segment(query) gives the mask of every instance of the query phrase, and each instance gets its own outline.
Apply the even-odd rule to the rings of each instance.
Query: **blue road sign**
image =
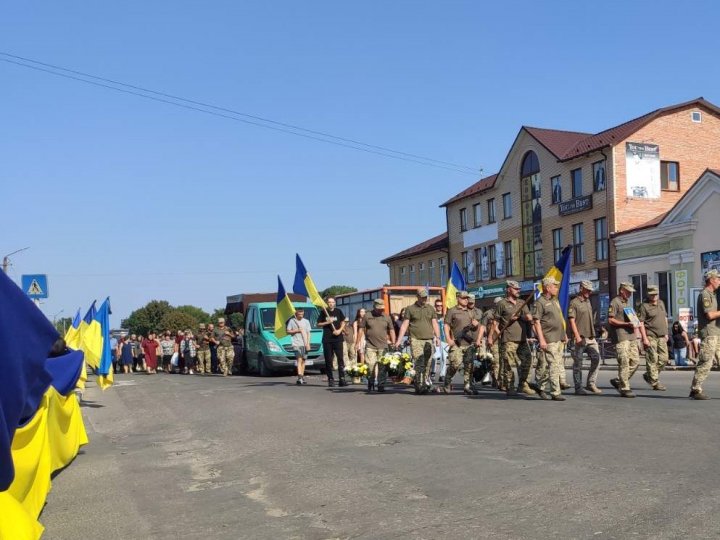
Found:
[[[47,275],[43,274],[37,274],[35,275],[22,275],[21,278],[22,290],[32,299],[48,298],[48,284]]]

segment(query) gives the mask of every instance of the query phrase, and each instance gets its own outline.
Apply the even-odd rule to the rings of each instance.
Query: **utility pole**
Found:
[[[26,250],[30,248],[29,247],[25,247],[25,248],[20,249],[6,255],[3,258],[2,266],[3,272],[7,274],[9,266],[10,266],[10,256]]]

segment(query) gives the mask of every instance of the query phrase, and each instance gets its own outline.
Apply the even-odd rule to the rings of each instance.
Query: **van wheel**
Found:
[[[267,367],[262,356],[263,355],[258,355],[258,359],[259,375],[262,377],[268,377],[272,376],[273,372]]]

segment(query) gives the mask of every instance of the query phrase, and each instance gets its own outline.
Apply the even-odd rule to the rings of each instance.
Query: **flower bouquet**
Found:
[[[368,366],[363,363],[361,364],[357,364],[345,369],[345,374],[351,377],[354,384],[361,384],[361,377],[367,377],[368,373]]]
[[[398,378],[402,379],[402,382],[408,384],[414,375],[413,364],[410,355],[405,352],[386,352],[379,360],[389,375]]]

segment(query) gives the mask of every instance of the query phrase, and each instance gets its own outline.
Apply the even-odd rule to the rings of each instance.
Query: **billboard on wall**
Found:
[[[626,142],[626,181],[628,197],[652,199],[660,198],[661,188],[659,145],[640,143]]]
[[[496,245],[496,277],[501,278],[505,277],[505,259],[504,246],[503,242],[497,242]]]

